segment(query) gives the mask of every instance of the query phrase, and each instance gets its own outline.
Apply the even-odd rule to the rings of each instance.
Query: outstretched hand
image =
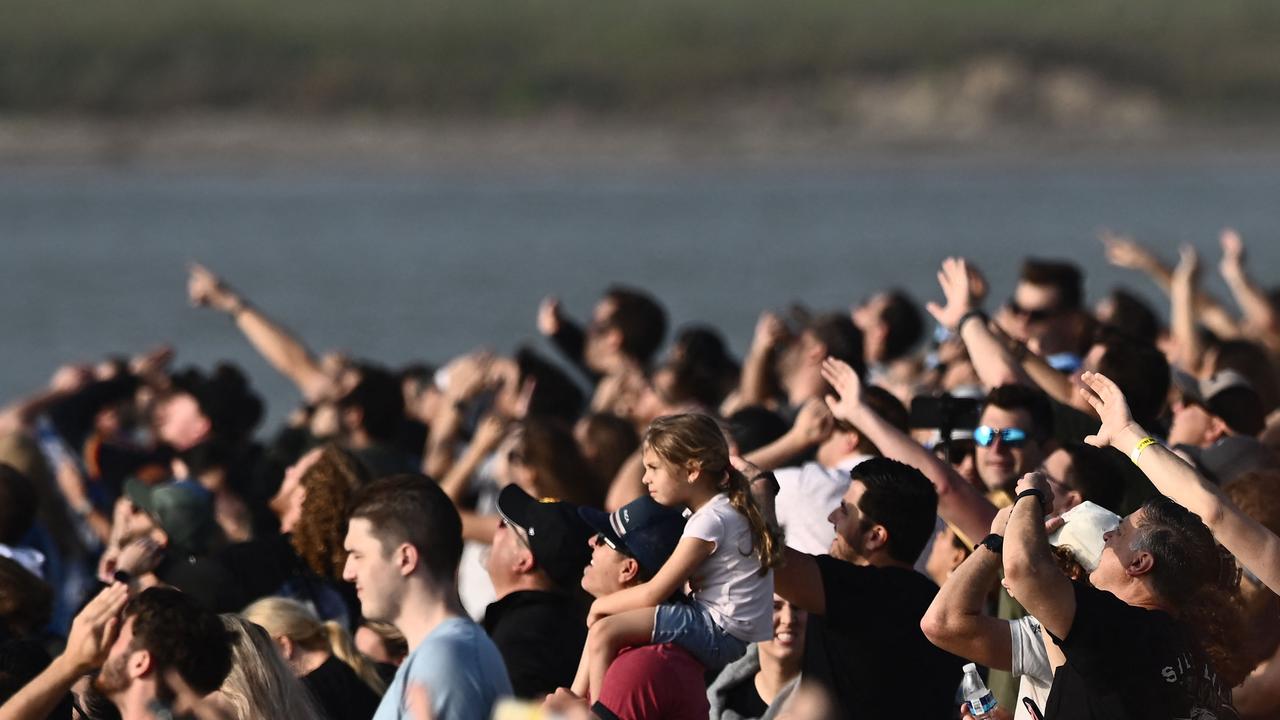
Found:
[[[547,296],[540,304],[537,316],[537,324],[540,334],[549,337],[556,335],[560,330],[562,318],[559,300],[553,296]]]
[[[1184,243],[1179,250],[1179,260],[1173,271],[1172,278],[1172,283],[1187,282],[1194,283],[1198,278],[1200,267],[1198,253],[1194,246]]]
[[[843,361],[829,356],[822,362],[822,377],[835,389],[836,395],[827,395],[824,400],[835,417],[850,422],[861,408],[862,382],[853,368]]]
[[[1149,249],[1141,245],[1131,237],[1115,233],[1108,229],[1103,229],[1098,234],[1098,238],[1103,245],[1105,256],[1109,263],[1115,266],[1128,269],[1147,271],[1159,265],[1159,260]]]
[[[937,273],[937,278],[946,300],[946,306],[941,306],[933,301],[926,303],[926,308],[939,324],[946,328],[955,331],[961,319],[977,305],[973,287],[971,272],[966,260],[962,258],[949,257],[944,260],[940,269]]]
[[[199,307],[206,306],[225,312],[233,311],[241,302],[234,292],[216,275],[205,267],[197,263],[193,263],[189,266],[188,289],[188,297],[193,306]]]
[[[1245,249],[1242,238],[1234,229],[1224,228],[1219,236],[1223,254],[1220,266],[1221,275],[1227,280],[1243,277],[1244,273]]]
[[[87,672],[102,665],[121,627],[120,614],[128,600],[128,587],[122,583],[113,583],[99,593],[74,619],[67,638],[65,656],[80,673]]]
[[[1086,371],[1082,374],[1080,392],[1097,413],[1102,422],[1100,427],[1096,433],[1085,438],[1085,442],[1096,447],[1114,446],[1121,433],[1135,422],[1123,393],[1113,381],[1101,374]]]

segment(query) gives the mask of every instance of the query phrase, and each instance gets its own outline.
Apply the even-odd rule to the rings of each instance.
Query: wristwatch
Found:
[[[1015,500],[1015,504],[1024,497],[1033,496],[1037,498],[1044,513],[1048,513],[1049,508],[1046,496],[1042,491],[1036,488],[1029,488],[1017,494]]]
[[[995,533],[990,533],[974,546],[975,551],[980,547],[985,547],[992,552],[998,555],[1002,554],[1003,546],[1003,537]]]

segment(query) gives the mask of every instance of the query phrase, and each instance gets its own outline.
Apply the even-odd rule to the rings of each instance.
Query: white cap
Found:
[[[1061,517],[1067,522],[1049,537],[1050,543],[1056,547],[1068,547],[1087,573],[1091,573],[1099,564],[1104,544],[1103,534],[1115,528],[1120,523],[1120,516],[1090,501],[1086,501],[1064,513]]]
[[[976,672],[977,668],[976,663],[968,663],[963,666],[962,671],[966,673],[972,672]]]

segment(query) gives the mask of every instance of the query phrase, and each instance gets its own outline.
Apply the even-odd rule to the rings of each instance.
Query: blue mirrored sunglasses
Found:
[[[974,429],[973,434],[974,442],[983,447],[990,447],[998,436],[1003,443],[1012,447],[1017,447],[1023,444],[1027,438],[1027,432],[1019,428],[1012,428],[998,429],[984,425]]]

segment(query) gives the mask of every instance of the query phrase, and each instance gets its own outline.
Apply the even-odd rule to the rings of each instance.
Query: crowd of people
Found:
[[[744,358],[734,358],[719,327],[672,324],[661,302],[637,287],[610,286],[582,324],[550,297],[530,316],[545,342],[506,355],[477,351],[439,363],[393,368],[338,352],[316,353],[274,316],[202,266],[189,269],[190,322],[241,336],[296,387],[301,400],[280,428],[261,428],[264,404],[235,365],[177,368],[169,348],[58,368],[49,384],[0,408],[0,718],[258,718],[486,720],[493,717],[648,718],[1159,719],[1270,718],[1280,714],[1280,296],[1261,288],[1247,271],[1243,240],[1224,230],[1220,267],[1235,309],[1200,289],[1200,257],[1186,246],[1172,265],[1129,236],[1101,235],[1106,260],[1146,276],[1167,294],[1169,319],[1123,288],[1088,306],[1081,269],[1068,260],[1027,258],[1007,300],[972,262],[947,257],[937,273],[939,299],[922,306],[897,288],[871,292],[850,309],[763,311]]]

